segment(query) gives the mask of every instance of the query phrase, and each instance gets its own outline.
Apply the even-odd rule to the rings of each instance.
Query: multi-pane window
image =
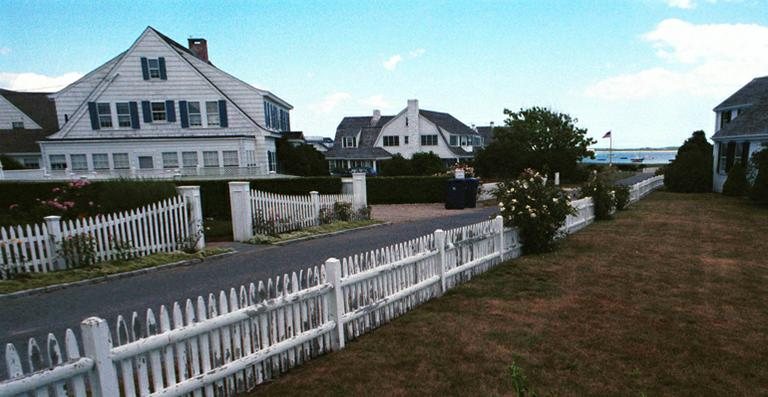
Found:
[[[718,167],[717,165],[718,172],[722,172],[725,171],[725,166],[727,159],[727,145],[723,143],[719,143],[718,146]]]
[[[454,135],[451,135],[449,139],[450,145],[453,146],[457,146],[458,144],[458,136]]]
[[[248,167],[253,167],[257,166],[256,151],[254,150],[247,150],[246,153],[246,163]]]
[[[74,154],[70,155],[70,160],[72,165],[72,169],[75,170],[87,170],[88,168],[87,157],[85,154]]]
[[[162,160],[163,168],[177,168],[179,164],[178,159],[178,153],[176,152],[163,152],[162,155]]]
[[[118,122],[118,127],[131,127],[131,120],[129,103],[116,103],[116,110]]]
[[[219,162],[218,151],[204,151],[203,154],[203,166],[206,167],[217,167],[219,166]]]
[[[269,101],[264,101],[265,124],[267,128],[282,131],[290,131],[290,122],[289,111]]]
[[[109,163],[108,154],[104,153],[96,153],[92,155],[93,170],[100,170],[109,169]]]
[[[160,71],[159,60],[157,59],[148,59],[148,69],[150,78],[160,78]]]
[[[109,103],[97,103],[97,111],[100,128],[110,128],[113,126],[112,121],[110,105]]]
[[[388,146],[399,146],[399,136],[384,136],[383,139],[383,146],[387,147]]]
[[[115,169],[128,169],[130,166],[129,160],[128,153],[112,153],[113,167]]]
[[[138,158],[139,168],[142,169],[153,169],[154,167],[154,160],[152,156],[139,156]]]
[[[16,121],[12,122],[12,128],[15,129],[23,129],[24,127],[24,122],[22,121]]]
[[[166,121],[166,106],[165,102],[151,102],[152,121]]]
[[[228,167],[237,166],[239,165],[238,158],[238,152],[236,151],[224,151],[222,152],[223,162],[223,166]]]
[[[187,102],[189,126],[202,126],[202,117],[201,113],[200,102]]]
[[[276,172],[277,162],[277,157],[275,152],[271,151],[267,151],[268,161],[268,170],[271,172]]]
[[[220,125],[220,117],[218,103],[217,101],[207,101],[206,104],[207,126],[216,126]]]
[[[344,137],[342,142],[343,148],[352,148],[356,147],[356,137]]]
[[[65,155],[50,155],[49,157],[51,169],[54,170],[63,170],[67,168],[66,157]]]
[[[183,167],[188,168],[192,168],[197,167],[198,163],[198,153],[195,151],[190,151],[186,152],[182,152],[182,159]]]
[[[408,145],[409,143],[409,136],[405,135],[407,136],[404,136],[404,145]]]
[[[424,146],[435,146],[438,144],[437,135],[422,135],[421,138],[421,145]]]
[[[473,139],[473,146],[482,146],[483,143],[482,138],[481,136],[474,136]]]
[[[720,113],[720,121],[721,121],[720,125],[721,129],[723,127],[731,121],[731,110],[727,110]]]

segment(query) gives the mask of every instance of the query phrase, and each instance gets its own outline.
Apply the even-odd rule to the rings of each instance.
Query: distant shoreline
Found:
[[[612,151],[616,152],[629,151],[677,151],[680,147],[667,147],[663,148],[611,148],[613,149],[607,148],[592,148],[589,150],[598,151]]]

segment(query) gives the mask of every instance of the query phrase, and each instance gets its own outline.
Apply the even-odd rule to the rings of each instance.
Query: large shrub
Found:
[[[664,182],[669,191],[686,193],[695,192],[710,192],[712,189],[712,166],[713,162],[712,153],[713,146],[707,140],[703,131],[695,131],[678,150],[675,160],[666,167]]]
[[[574,213],[574,209],[570,205],[566,194],[559,188],[545,184],[542,175],[532,170],[526,170],[518,179],[499,183],[496,194],[505,225],[517,227],[520,233],[524,254],[536,253],[552,250],[556,238],[568,215]]]
[[[436,175],[444,172],[445,168],[441,159],[438,155],[432,152],[422,153],[414,153],[410,161],[413,175]]]
[[[369,204],[389,204],[412,203],[428,203],[443,202],[446,197],[448,177],[440,176],[406,176],[402,177],[377,177],[367,178],[367,195]]]
[[[722,193],[727,196],[736,196],[734,197],[744,196],[749,192],[749,186],[745,168],[739,163],[732,166],[727,176],[727,178],[724,184]]]
[[[411,161],[396,153],[391,159],[381,161],[379,168],[379,175],[384,176],[408,176],[413,175],[413,170]]]
[[[749,195],[751,199],[763,204],[768,204],[768,146],[752,156],[752,165],[756,171],[756,176],[753,184],[749,192]]]
[[[17,170],[24,169],[24,168],[23,164],[22,164],[16,160],[6,155],[4,155],[0,154],[0,162],[2,165],[2,169],[7,170]]]
[[[630,191],[629,186],[619,185],[614,186],[614,191],[615,205],[617,210],[625,210],[629,204],[630,196]]]
[[[594,205],[594,212],[596,220],[604,220],[612,218],[612,214],[616,208],[616,198],[613,186],[609,184],[602,178],[595,174],[591,178],[589,183],[582,188],[582,197],[592,197]]]
[[[311,145],[303,144],[296,146],[288,142],[286,138],[282,138],[277,141],[276,148],[280,171],[285,174],[301,176],[326,176],[329,174],[328,163],[323,154],[317,150]]]

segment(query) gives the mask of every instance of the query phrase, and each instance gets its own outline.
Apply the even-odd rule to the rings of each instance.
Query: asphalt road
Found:
[[[172,268],[102,283],[69,288],[32,296],[0,299],[0,343],[14,343],[19,351],[26,351],[25,341],[32,337],[43,343],[47,334],[52,331],[62,344],[65,330],[71,327],[79,336],[79,322],[87,317],[96,316],[107,319],[113,329],[118,313],[129,317],[134,310],[141,313],[150,307],[157,313],[161,304],[169,305],[176,301],[183,303],[186,299],[243,285],[320,264],[330,257],[342,257],[375,249],[431,233],[438,228],[448,229],[478,222],[486,219],[496,211],[494,207],[471,212],[457,212],[451,216],[389,225],[281,246],[264,246],[238,245],[238,254],[208,260],[193,266]],[[4,378],[3,366],[0,362],[0,379]]]

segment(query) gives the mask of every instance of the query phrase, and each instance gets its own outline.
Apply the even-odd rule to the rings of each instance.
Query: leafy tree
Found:
[[[559,113],[543,107],[533,107],[515,112],[508,109],[503,110],[506,116],[505,125],[493,129],[494,141],[484,149],[480,150],[475,157],[476,167],[479,174],[487,177],[508,178],[516,176],[526,168],[536,169],[548,174],[559,172],[564,179],[571,178],[580,159],[584,157],[591,157],[595,154],[587,148],[596,141],[585,136],[588,130],[574,126],[578,120],[565,113]]]
[[[0,155],[0,163],[2,163],[2,168],[5,170],[15,170],[24,169],[24,167],[21,163],[14,159],[6,155]]]
[[[692,133],[692,136],[686,140],[682,146],[678,149],[676,159],[666,166],[664,184],[670,191],[687,193],[690,192],[710,192],[712,189],[712,163],[713,165],[712,152],[713,146],[707,140],[704,132],[700,130]]]
[[[757,170],[757,174],[755,178],[754,183],[749,193],[751,199],[763,204],[768,204],[768,147],[766,147],[760,151],[755,153],[752,158],[752,165]]]
[[[327,161],[322,153],[318,151],[311,145],[302,144],[298,146],[294,146],[284,138],[282,138],[276,142],[277,155],[282,172],[290,175],[307,176],[321,176],[329,174]]]
[[[745,196],[748,192],[749,188],[745,168],[740,164],[734,164],[729,172],[723,187],[723,194],[729,196],[737,196],[735,197]]]
[[[383,176],[402,176],[413,175],[413,170],[411,162],[399,154],[395,154],[391,159],[385,160],[380,163],[379,175]]]
[[[415,153],[410,160],[413,175],[436,175],[444,172],[444,168],[443,163],[439,156],[431,152],[426,153]]]

